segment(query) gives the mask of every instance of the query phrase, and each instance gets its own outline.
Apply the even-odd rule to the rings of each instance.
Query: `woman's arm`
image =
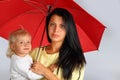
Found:
[[[71,80],[84,80],[84,75],[85,67],[84,65],[81,69],[75,68],[75,70],[73,71]]]
[[[49,80],[60,80],[51,72],[53,71],[51,71],[40,63],[41,62],[34,62],[31,68],[32,71],[40,75],[42,74],[44,76]]]

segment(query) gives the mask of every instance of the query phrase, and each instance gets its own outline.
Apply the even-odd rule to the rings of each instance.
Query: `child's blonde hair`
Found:
[[[19,29],[15,31],[10,34],[9,39],[9,45],[7,53],[7,57],[10,57],[15,53],[14,50],[11,49],[11,46],[16,40],[19,36],[26,36],[27,35],[31,37],[30,33],[27,31],[23,29]]]

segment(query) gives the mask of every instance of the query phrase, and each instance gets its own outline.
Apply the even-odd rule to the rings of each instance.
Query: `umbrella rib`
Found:
[[[44,14],[45,14],[47,13],[47,9],[45,3],[44,5],[42,1],[41,4],[45,7],[43,8],[38,6],[32,3],[36,3],[38,2],[27,0],[23,0],[27,2],[27,4],[28,4],[34,7],[39,10]]]
[[[32,10],[28,10],[30,11],[27,11],[18,15],[17,15],[6,21],[6,23],[10,22],[10,21],[15,19],[19,17],[20,16],[26,15],[27,14],[34,13],[36,12]],[[1,25],[4,26],[4,25],[5,24]]]
[[[94,44],[95,50],[98,50],[99,47],[98,47],[100,44],[101,38],[104,31],[105,26],[104,28],[103,26],[103,28],[100,29],[104,29],[101,31],[103,31],[101,35],[100,37],[99,35],[100,41],[99,39],[99,44],[97,45],[93,39],[89,36],[88,35],[85,31],[84,33],[89,39],[92,44],[93,46]],[[77,27],[83,30],[81,31],[84,31],[83,28]],[[96,25],[96,27],[97,27],[97,26]],[[88,52],[88,51],[87,50],[87,52]]]
[[[2,2],[6,2],[10,0],[0,0],[0,4]]]
[[[49,5],[48,10],[49,8],[48,13],[51,12],[51,11],[56,4],[59,0],[55,0],[54,3],[55,4]]]

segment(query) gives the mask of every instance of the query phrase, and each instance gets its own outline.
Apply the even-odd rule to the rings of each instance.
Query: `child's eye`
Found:
[[[27,44],[28,44],[32,42],[28,41]]]
[[[25,42],[20,42],[18,43],[23,44]]]
[[[31,42],[26,42],[29,43]]]

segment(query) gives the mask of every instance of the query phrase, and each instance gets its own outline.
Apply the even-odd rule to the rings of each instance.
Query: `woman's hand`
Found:
[[[45,77],[49,80],[59,80],[52,72],[52,71],[43,65],[39,62],[34,62],[32,65],[30,70],[40,75],[46,76]],[[51,65],[51,68],[53,68],[53,65]],[[54,64],[54,66],[55,66],[55,65]]]
[[[52,64],[47,68],[50,69],[53,73],[56,67],[57,67],[56,64]]]
[[[31,70],[36,73],[42,75],[46,72],[45,71],[46,67],[39,62],[37,62],[37,61],[33,63],[30,70]]]

